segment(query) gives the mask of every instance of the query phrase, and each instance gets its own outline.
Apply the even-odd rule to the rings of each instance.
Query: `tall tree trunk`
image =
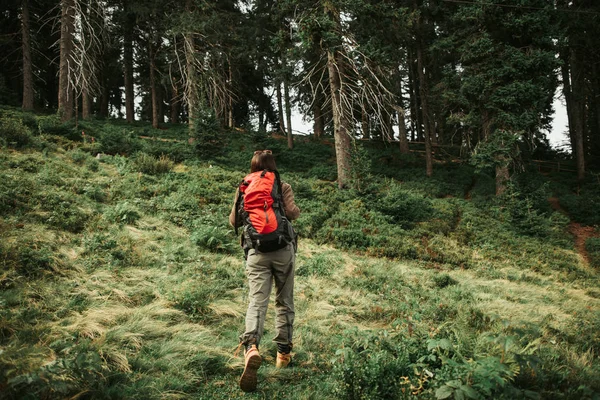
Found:
[[[32,71],[31,45],[30,26],[29,0],[22,0],[22,12],[21,19],[22,41],[23,65],[23,96],[22,109],[28,111],[33,110],[34,106],[33,74]]]
[[[392,113],[386,106],[382,111],[382,132],[383,136],[382,139],[390,143],[393,138],[392,117]]]
[[[415,64],[415,58],[413,54],[413,50],[409,47],[408,52],[409,82],[410,99],[411,121],[412,128],[411,139],[413,141],[421,141],[423,138],[423,129],[421,121],[420,102],[420,89],[419,80],[417,72],[417,67]]]
[[[70,71],[72,67],[73,36],[75,28],[75,0],[63,0],[61,4],[61,27],[60,50],[59,75],[59,87],[58,106],[60,118],[64,122],[72,119],[73,115],[73,90],[70,83]]]
[[[281,88],[281,82],[278,81],[276,85],[276,90],[278,109],[279,123],[279,127],[280,133],[284,133],[286,132],[284,120],[283,104]]]
[[[570,143],[575,143],[571,128],[573,125],[573,109],[572,92],[570,80],[570,72],[569,53],[568,49],[562,49],[561,54],[560,52],[562,63],[561,67],[561,71],[563,86],[563,95],[565,99],[567,115],[568,124],[569,128],[568,133],[569,133]]]
[[[361,126],[362,134],[364,139],[370,139],[369,120],[369,116],[367,112],[363,106],[361,109]]]
[[[134,16],[128,13],[126,20],[124,29],[123,56],[125,98],[126,120],[129,124],[135,121],[134,100],[134,87],[133,64],[133,40]]]
[[[496,195],[498,196],[503,194],[506,190],[507,186],[507,182],[509,181],[510,177],[508,165],[505,163],[496,166]]]
[[[426,74],[424,73],[423,44],[421,34],[422,30],[421,29],[421,16],[419,16],[417,22],[417,41],[416,45],[418,74],[420,90],[421,106],[423,115],[425,147],[426,171],[427,176],[431,176],[433,172],[433,164],[431,140],[431,128],[429,118],[428,95],[428,90]]]
[[[109,116],[109,88],[108,90],[106,83],[106,79],[105,82],[103,86],[101,95],[99,105],[98,115],[101,117],[106,118]]]
[[[314,119],[313,126],[314,135],[317,139],[323,136],[324,132],[324,119],[322,107],[322,99],[318,93],[313,105],[313,115]]]
[[[84,87],[82,90],[82,119],[85,120],[89,119],[91,115],[91,111],[92,105],[91,99],[88,88]]]
[[[343,61],[336,52],[328,51],[328,69],[332,103],[332,109],[334,125],[334,134],[338,180],[338,187],[341,189],[346,187],[349,181],[350,175],[350,152],[351,139],[348,130],[348,123],[346,114],[342,100],[341,91],[343,90],[341,78],[343,67]]]
[[[572,148],[576,158],[577,174],[578,181],[583,181],[585,177],[585,163],[584,140],[585,114],[585,107],[584,94],[585,88],[583,66],[579,59],[580,55],[575,49],[571,48],[570,52],[571,80],[572,89],[571,93],[572,111],[572,126],[570,126],[572,138]]]
[[[164,101],[165,96],[164,89],[161,85],[157,84],[157,99],[158,113],[158,117],[159,125],[164,122],[164,118],[166,114],[165,112]]]
[[[398,118],[399,136],[399,146],[401,154],[408,154],[410,151],[407,137],[408,133],[406,128],[405,117],[405,113],[404,109],[400,106],[394,106],[395,111],[396,110]]]
[[[195,63],[195,40],[192,32],[189,32],[184,35],[185,39],[185,44],[186,70],[187,76],[185,86],[185,92],[188,114],[188,126],[190,136],[195,136],[196,120],[198,113],[199,103],[199,99],[197,87],[197,77]],[[191,14],[194,10],[193,5],[193,0],[186,0],[186,11]]]
[[[228,121],[227,126],[231,129],[233,129],[235,125],[234,123],[233,112],[233,97],[231,93],[233,92],[233,76],[231,64],[229,61],[228,70],[228,84],[231,91],[228,95]]]
[[[149,46],[150,64],[150,85],[151,95],[152,117],[152,125],[156,130],[159,126],[159,114],[157,85],[156,72],[156,67],[155,63],[156,51],[154,47],[154,43],[150,42]]]
[[[286,78],[283,83],[284,85],[285,109],[286,108],[287,132],[287,141],[289,150],[294,148],[293,140],[293,134],[291,118],[291,108],[292,108],[290,99],[289,86],[287,79]]]
[[[181,104],[178,84],[172,84],[172,95],[170,105],[170,119],[169,119],[171,123],[179,123],[179,119]]]
[[[595,155],[596,157],[600,156],[600,68],[597,63],[594,66],[592,81],[593,79],[593,92],[591,98],[593,98],[593,107],[595,119],[594,123],[594,127],[591,131],[591,154]]]

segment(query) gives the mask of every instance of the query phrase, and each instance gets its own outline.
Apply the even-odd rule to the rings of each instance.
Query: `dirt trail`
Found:
[[[582,258],[586,266],[589,266],[589,255],[585,246],[587,239],[591,237],[600,237],[599,233],[591,226],[584,226],[577,222],[571,221],[569,224],[568,231],[573,235],[574,239],[575,248]],[[559,198],[553,197],[548,199],[552,208],[555,210],[560,212],[569,217],[568,213],[560,206]]]

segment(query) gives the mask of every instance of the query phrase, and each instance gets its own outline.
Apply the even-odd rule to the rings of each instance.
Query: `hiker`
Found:
[[[295,255],[297,240],[290,221],[298,218],[300,211],[294,201],[294,196],[290,185],[280,181],[274,157],[270,150],[255,151],[251,161],[251,173],[244,178],[236,193],[235,202],[229,217],[230,224],[236,228],[243,226],[242,244],[246,258],[245,268],[249,287],[249,302],[245,322],[245,331],[240,337],[240,346],[244,347],[245,361],[244,371],[240,379],[240,388],[246,392],[255,391],[257,384],[257,372],[262,362],[258,349],[263,333],[265,319],[273,281],[276,288],[276,335],[273,340],[277,345],[276,368],[286,368],[291,361],[293,325],[295,316],[293,297]]]

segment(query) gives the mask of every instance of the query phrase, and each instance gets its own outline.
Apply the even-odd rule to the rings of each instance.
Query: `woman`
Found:
[[[277,345],[277,354],[276,367],[280,368],[287,367],[291,361],[292,340],[294,317],[293,287],[294,281],[295,243],[283,243],[284,247],[268,252],[258,250],[257,246],[246,243],[244,248],[247,250],[246,271],[249,287],[249,302],[245,322],[245,331],[240,337],[240,346],[244,346],[245,352],[245,368],[240,380],[240,388],[246,392],[255,391],[257,383],[257,372],[262,362],[258,349],[262,337],[267,309],[273,280],[276,288],[276,335],[273,340]],[[257,179],[255,173],[260,172],[264,176],[268,171],[278,178],[275,160],[270,150],[255,151],[251,164],[251,174],[244,179],[244,183],[248,184],[250,179]],[[294,196],[290,185],[284,182],[280,182],[280,187],[285,215],[289,221],[298,218],[300,211],[294,201]],[[250,218],[240,218],[238,207],[239,187],[235,197],[235,202],[229,217],[230,224],[236,228],[250,222]],[[247,241],[249,236],[244,235]]]

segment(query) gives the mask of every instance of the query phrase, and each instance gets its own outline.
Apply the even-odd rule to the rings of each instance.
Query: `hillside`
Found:
[[[167,398],[225,399],[246,397],[301,399],[456,398],[490,398],[591,399],[600,397],[600,242],[593,227],[598,225],[599,183],[591,180],[576,193],[569,172],[542,174],[532,167],[515,176],[506,196],[494,198],[494,178],[463,163],[437,163],[433,178],[425,178],[424,163],[418,156],[400,157],[395,147],[366,143],[355,152],[354,190],[337,190],[332,146],[298,137],[294,151],[287,150],[285,141],[263,134],[237,131],[212,134],[189,146],[185,128],[175,125],[161,131],[117,121],[92,121],[75,127],[58,123],[54,116],[39,116],[3,109],[0,118],[0,392],[5,399],[104,398],[150,399]],[[237,386],[243,359],[234,356],[247,302],[242,253],[227,220],[236,185],[247,170],[253,150],[272,148],[284,180],[292,184],[302,215],[295,225],[300,235],[296,277],[296,318],[294,367],[283,371],[274,369],[275,344],[271,343],[273,313],[270,309],[262,351],[266,361],[259,373],[259,391],[245,396]],[[578,247],[570,230],[575,222],[592,231]]]

